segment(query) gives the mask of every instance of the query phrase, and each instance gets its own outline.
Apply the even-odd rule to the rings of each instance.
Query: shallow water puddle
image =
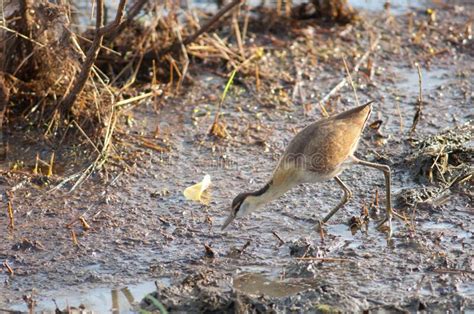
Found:
[[[429,92],[442,85],[448,83],[450,76],[450,71],[446,69],[440,68],[428,70],[424,69],[421,69],[422,79],[422,92],[425,93]],[[419,78],[417,69],[403,68],[396,68],[401,80],[397,84],[397,89],[404,92],[416,94],[419,93]]]
[[[469,238],[472,236],[472,232],[466,231],[462,229],[454,224],[447,222],[440,222],[428,221],[421,224],[421,228],[425,230],[432,231],[448,231],[449,234],[454,234],[459,238]]]
[[[396,0],[394,1],[390,1],[390,8],[392,12],[398,13],[402,13],[414,8],[422,8],[432,3],[430,1],[412,0]],[[349,2],[354,8],[359,9],[375,11],[380,11],[384,10],[384,6],[387,1],[373,0],[349,0]]]
[[[460,293],[468,297],[473,298],[474,298],[474,283],[470,282],[472,283],[463,283],[459,284],[457,288]]]
[[[147,294],[153,292],[156,288],[154,280],[132,285],[121,288],[113,289],[101,287],[79,292],[75,291],[58,291],[48,294],[54,297],[45,297],[38,300],[35,309],[36,312],[41,311],[48,313],[55,313],[56,306],[53,300],[54,299],[59,309],[64,310],[69,306],[77,308],[81,305],[86,309],[81,313],[129,313],[133,311],[134,305],[138,304]],[[19,304],[10,306],[10,310],[28,312],[26,304]]]
[[[347,244],[345,248],[357,248],[370,240],[373,245],[377,245],[383,247],[387,246],[387,239],[386,234],[376,229],[376,223],[371,222],[368,228],[367,235],[365,230],[358,229],[357,232],[353,234],[349,226],[345,224],[341,224],[327,225],[326,230],[327,234],[339,237]],[[394,232],[396,232],[399,227],[396,221],[393,224]]]
[[[260,273],[245,273],[234,278],[234,287],[242,292],[253,295],[263,295],[271,297],[286,297],[311,288],[311,286],[307,284],[299,282],[290,282],[286,280],[277,280],[271,279]]]

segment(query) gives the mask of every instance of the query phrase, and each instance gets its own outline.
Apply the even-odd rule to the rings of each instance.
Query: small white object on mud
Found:
[[[202,181],[187,188],[183,191],[183,195],[185,196],[187,200],[197,201],[201,201],[201,197],[203,192],[209,187],[211,183],[211,179],[210,175],[206,174],[203,179]]]

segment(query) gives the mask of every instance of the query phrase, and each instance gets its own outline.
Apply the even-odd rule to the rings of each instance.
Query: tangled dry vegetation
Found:
[[[49,1],[20,0],[4,2],[2,13],[0,57],[2,66],[0,74],[0,103],[2,111],[1,121],[5,154],[8,150],[8,130],[14,127],[34,132],[40,142],[53,143],[55,147],[80,143],[96,155],[93,167],[88,168],[88,174],[102,166],[107,158],[115,154],[112,145],[119,115],[129,108],[152,98],[158,104],[163,95],[179,96],[193,80],[188,70],[190,65],[200,63],[220,76],[229,77],[232,72],[254,78],[257,89],[261,84],[261,79],[271,79],[275,74],[259,67],[257,62],[263,55],[263,50],[248,39],[249,29],[288,24],[295,18],[305,18],[316,17],[339,23],[347,23],[356,19],[356,13],[346,5],[346,1],[318,1],[292,8],[289,1],[283,9],[280,0],[275,8],[251,9],[240,0],[230,2],[213,15],[179,8],[175,3],[138,0],[128,4],[126,0],[120,1],[110,22],[103,0],[93,1],[92,12],[83,12],[73,1],[56,4]],[[226,137],[225,123],[216,115],[215,123],[210,129],[211,134],[220,137]],[[87,27],[80,15],[94,17],[95,27]],[[159,145],[146,144],[160,150]]]
[[[469,189],[473,182],[474,167],[473,164],[474,148],[472,146],[472,140],[474,137],[474,127],[471,121],[467,123],[444,131],[438,134],[412,141],[413,149],[410,155],[407,156],[406,163],[412,166],[413,176],[423,183],[429,183],[428,186],[416,189],[406,189],[401,192],[399,197],[403,206],[413,207],[419,205],[430,205],[442,203],[450,193],[451,189],[459,189],[464,195],[470,195]]]

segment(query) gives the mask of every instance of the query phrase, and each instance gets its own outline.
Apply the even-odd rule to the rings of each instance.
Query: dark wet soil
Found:
[[[2,188],[0,261],[8,263],[15,274],[9,273],[5,264],[0,272],[0,309],[27,310],[21,298],[27,294],[40,301],[38,309],[54,310],[53,298],[58,298],[59,307],[64,308],[68,299],[100,312],[111,309],[88,304],[88,295],[94,298],[105,290],[157,280],[157,287],[147,283],[134,298],[126,298],[136,309],[156,310],[158,306],[148,299],[138,302],[147,292],[170,311],[219,312],[249,311],[256,312],[409,311],[427,310],[474,311],[472,136],[459,144],[466,175],[452,184],[424,177],[413,158],[421,147],[417,144],[449,129],[473,133],[474,63],[472,37],[461,38],[472,20],[473,7],[466,3],[437,10],[436,22],[418,44],[410,40],[419,29],[408,31],[411,17],[420,23],[430,18],[424,10],[393,16],[380,12],[362,12],[368,22],[361,26],[324,28],[306,21],[291,31],[256,33],[253,40],[267,49],[261,67],[278,69],[281,76],[271,78],[257,91],[253,77],[237,77],[222,112],[230,135],[226,140],[207,136],[225,80],[202,65],[193,65],[190,70],[193,80],[182,95],[165,97],[132,109],[116,133],[117,149],[106,173],[98,174],[69,194],[70,183],[55,191],[50,188],[77,169],[65,163],[62,174],[46,184],[39,184],[20,171],[3,171],[0,183]],[[410,218],[408,224],[395,221],[392,239],[388,241],[385,233],[375,229],[375,220],[383,218],[384,186],[382,173],[356,167],[344,171],[341,178],[353,189],[354,199],[329,222],[324,236],[313,230],[314,223],[338,202],[342,192],[334,182],[299,186],[252,216],[238,220],[224,232],[219,230],[233,197],[239,192],[258,188],[266,182],[282,151],[295,132],[310,122],[322,118],[317,102],[344,77],[341,55],[360,56],[370,47],[369,38],[381,33],[380,42],[371,59],[374,69],[372,80],[365,66],[356,79],[360,100],[376,99],[370,123],[382,120],[380,130],[366,129],[356,155],[366,160],[389,164],[393,172],[393,193],[399,211]],[[181,191],[203,178],[204,174],[211,174],[210,205],[203,205],[185,200]],[[325,106],[330,115],[356,105],[351,89],[347,86]],[[418,78],[415,62],[421,62],[423,81],[423,114],[414,134],[408,135],[417,108]],[[361,217],[364,207],[369,209],[368,223],[351,233],[351,217]],[[15,228],[8,228],[7,192],[13,190]],[[142,146],[144,138],[164,148],[162,152]],[[292,96],[296,85],[303,87],[305,97]],[[376,190],[380,192],[380,208],[373,204]],[[323,41],[323,30],[337,39]],[[81,215],[85,218],[90,229],[76,221]],[[451,163],[447,175],[455,172],[459,165]],[[4,168],[11,167],[13,159],[22,160],[22,155],[15,155]],[[313,45],[308,44],[309,33],[315,36]],[[72,239],[72,230],[77,238],[77,246]]]

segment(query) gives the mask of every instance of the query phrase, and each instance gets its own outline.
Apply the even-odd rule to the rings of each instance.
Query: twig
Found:
[[[278,17],[279,16],[281,16],[282,0],[277,0],[276,9]]]
[[[285,242],[276,232],[277,231],[272,231],[272,234],[279,240],[280,244],[280,246],[286,243]]]
[[[10,95],[9,96],[10,91],[7,87],[3,75],[0,75],[0,132],[2,139],[3,148],[0,154],[0,160],[6,158],[8,150],[8,137],[7,126],[8,120],[6,117],[7,113],[7,109]]]
[[[295,82],[292,95],[292,100],[295,101],[297,100],[297,96],[301,97],[299,98],[304,107],[304,105],[306,101],[306,97],[304,89],[304,83],[302,77],[303,72],[302,68],[305,68],[308,59],[304,57],[302,64],[300,65],[297,64],[296,59],[294,60],[294,64],[296,71],[296,77],[294,80]]]
[[[65,94],[58,105],[67,111],[71,109],[78,96],[82,91],[90,75],[91,69],[94,64],[100,50],[105,33],[106,34],[114,30],[121,25],[124,13],[124,10],[127,0],[120,0],[114,21],[103,27],[104,9],[104,0],[97,0],[96,19],[96,29],[93,42],[86,55],[86,59],[78,75],[75,80],[73,87],[69,93]]]
[[[251,242],[252,241],[248,240],[247,241],[244,245],[239,251],[239,254],[243,255],[242,254],[244,253],[248,246],[250,246]]]
[[[65,178],[55,186],[48,191],[48,193],[50,193],[60,189],[61,188],[67,183],[75,179],[80,176],[81,176],[82,171],[80,171]]]
[[[322,109],[323,107],[325,102],[347,84],[347,77],[344,77],[333,89],[318,102],[318,104]],[[369,49],[358,61],[354,67],[352,74],[357,73],[360,67],[365,61],[369,56],[372,51],[376,48],[380,39],[379,35],[374,41]]]
[[[94,41],[74,32],[68,28],[65,28],[69,33],[75,37],[88,43],[88,44],[92,44],[93,42]],[[100,48],[105,50],[106,51],[119,57],[121,57],[121,53],[109,47],[103,45],[102,44]],[[81,56],[85,57],[83,54],[82,50],[80,50]]]
[[[422,114],[422,106],[423,102],[422,93],[422,77],[420,65],[417,63],[416,65],[417,67],[419,83],[419,96],[417,100],[417,108],[409,134],[410,136],[415,132],[417,124],[421,118]]]
[[[126,15],[125,19],[110,35],[106,35],[104,39],[105,41],[109,42],[113,42],[116,37],[127,27],[130,25],[133,20],[140,12],[145,4],[149,1],[147,0],[137,0],[130,8]]]
[[[9,223],[8,227],[12,229],[14,228],[14,218],[12,205],[11,201],[8,201],[7,208],[8,206],[8,214],[10,222]]]
[[[151,97],[154,95],[154,91],[143,94],[119,101],[113,106],[118,107],[124,106],[130,103],[138,101],[146,98]]]
[[[48,171],[46,176],[49,177],[53,176],[53,170],[55,154],[54,151],[53,151],[51,155],[49,164],[48,165]]]
[[[241,55],[242,59],[245,59],[245,54],[243,46],[243,42],[238,21],[237,12],[234,12],[233,15],[232,19],[232,23],[234,30],[237,43],[239,51]]]
[[[46,47],[47,46],[27,36],[3,25],[0,25],[0,28],[6,30],[4,31],[10,32],[15,34],[15,36],[19,36],[20,37],[37,45],[42,48]]]
[[[245,44],[245,41],[247,33],[249,22],[250,14],[250,10],[248,6],[245,6],[245,12],[244,23],[242,33],[242,40]]]
[[[73,122],[73,123],[80,132],[87,140],[96,151],[96,152],[100,154],[100,151],[94,143],[90,138],[79,125],[74,119]]]
[[[7,260],[6,259],[3,263],[3,266],[7,269],[11,276],[15,275],[14,274],[14,271],[10,265],[9,264]]]
[[[415,222],[416,213],[418,202],[416,202],[413,207],[411,218],[411,225],[412,231],[416,231]]]
[[[176,27],[176,31],[177,35],[182,51],[182,52],[184,59],[184,64],[182,72],[182,76],[179,79],[177,84],[176,91],[178,93],[186,76],[189,64],[189,59],[187,51],[185,46],[182,40],[181,31],[180,33],[179,27]]]
[[[185,46],[195,41],[198,37],[204,33],[208,32],[220,18],[237,5],[241,4],[243,0],[235,0],[225,6],[220,10],[204,25],[197,31],[193,34],[189,36],[181,42],[176,42],[165,48],[160,51],[158,55],[158,59],[167,54],[175,50],[180,48],[181,44]]]
[[[320,221],[318,222],[319,226],[319,231],[321,239],[321,242],[324,243],[325,237],[325,231],[323,227],[324,224]]]
[[[84,212],[79,215],[77,215],[72,221],[65,225],[66,228],[70,228],[75,224],[81,220],[81,217],[86,217],[87,215],[87,214],[92,207],[93,206],[89,206]]]
[[[356,102],[357,106],[360,106],[360,103],[357,94],[356,88],[354,83],[346,61],[344,57],[343,56],[343,61],[344,65],[347,75],[347,77],[352,88]]]
[[[446,144],[442,145],[441,145],[440,149],[433,162],[429,169],[429,173],[428,174],[430,183],[431,182],[433,182],[433,170],[435,167],[435,165],[438,169],[438,172],[441,176],[444,183],[446,183],[446,181],[442,172],[439,168],[437,163],[441,155],[444,155]]]
[[[76,234],[74,230],[70,230],[72,231],[70,232],[73,243],[75,246],[79,246],[79,242],[78,242]]]
[[[87,221],[86,220],[83,216],[80,216],[79,219],[84,230],[85,231],[89,230],[91,228]]]

